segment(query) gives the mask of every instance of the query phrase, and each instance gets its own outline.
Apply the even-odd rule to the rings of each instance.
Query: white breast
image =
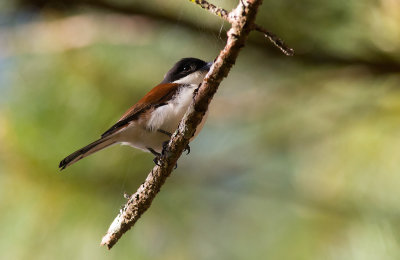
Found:
[[[186,85],[181,87],[178,93],[174,97],[167,105],[161,106],[154,110],[147,124],[148,129],[152,131],[156,131],[159,129],[173,133],[176,129],[180,121],[183,117],[189,106],[193,98],[193,93],[197,86],[198,85]]]
[[[175,132],[180,122],[187,110],[193,98],[193,92],[199,86],[194,84],[182,86],[179,91],[168,104],[156,108],[152,113],[145,126],[133,123],[122,131],[119,135],[121,143],[146,151],[151,148],[160,153],[162,150],[162,143],[169,140],[169,136],[163,133],[158,132],[159,129],[166,131],[172,134]],[[195,135],[192,139],[199,133],[205,121],[206,117],[205,115],[201,124],[199,125]]]

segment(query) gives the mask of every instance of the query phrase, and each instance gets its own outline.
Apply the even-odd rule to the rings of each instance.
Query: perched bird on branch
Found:
[[[201,83],[213,63],[194,58],[184,58],[177,62],[167,73],[161,83],[151,90],[133,106],[125,112],[118,122],[101,135],[101,138],[76,151],[62,160],[59,165],[59,169],[64,169],[68,166],[86,157],[111,145],[118,143],[131,146],[153,154],[157,157],[153,160],[157,163],[163,149],[164,144],[169,141],[172,134],[177,128],[180,122],[188,108],[194,96],[194,92]],[[204,117],[191,140],[195,138],[201,130],[206,117]]]

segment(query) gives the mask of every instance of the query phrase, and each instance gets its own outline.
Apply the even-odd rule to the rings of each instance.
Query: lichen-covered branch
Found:
[[[170,174],[186,146],[196,130],[197,126],[201,121],[206,111],[223,78],[227,76],[231,68],[234,64],[240,50],[245,44],[247,38],[250,32],[253,28],[254,22],[258,8],[263,0],[241,0],[236,8],[229,15],[232,26],[228,33],[228,38],[225,48],[221,51],[197,92],[192,103],[180,124],[177,130],[173,135],[160,160],[160,166],[155,166],[135,194],[130,197],[126,204],[114,220],[106,234],[101,241],[101,245],[105,245],[110,249],[119,239],[124,233],[132,227],[141,216],[150,206],[154,198],[167,178]]]
[[[286,55],[289,56],[293,56],[294,54],[294,50],[286,45],[283,40],[273,33],[267,30],[261,26],[254,23],[253,25],[253,29],[264,34],[264,36],[268,39]],[[205,0],[189,0],[189,1],[194,3],[201,7],[201,8],[205,9],[229,22],[231,22],[231,17],[229,16],[229,12],[222,8],[216,6],[212,4]]]

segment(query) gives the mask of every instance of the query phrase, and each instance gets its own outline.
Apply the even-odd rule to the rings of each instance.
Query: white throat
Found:
[[[181,85],[177,93],[173,97],[166,105],[161,106],[157,108],[152,112],[150,117],[147,122],[146,127],[149,130],[154,132],[160,129],[172,133],[177,129],[179,123],[183,117],[192,101],[195,89],[200,85],[208,71],[196,71],[180,79],[173,82]],[[164,139],[168,140],[164,134],[157,133],[157,135]],[[161,146],[149,146],[154,148],[157,151],[159,151]],[[162,143],[161,141],[153,139],[158,143]],[[200,127],[196,134],[200,131],[201,127]]]
[[[207,71],[196,71],[180,79],[173,82],[174,83],[181,84],[194,85],[198,85],[202,82],[204,78],[207,73]]]

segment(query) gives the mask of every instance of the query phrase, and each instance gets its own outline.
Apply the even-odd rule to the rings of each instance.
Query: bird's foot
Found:
[[[167,146],[168,148],[169,141],[165,141],[164,143],[163,141],[162,148],[162,153],[164,156]]]
[[[165,141],[164,143],[163,141],[162,147],[163,147],[162,151],[162,155],[163,155],[167,154],[165,152],[167,147],[169,143],[169,141]],[[178,165],[177,164],[176,162],[174,169],[176,169]]]
[[[188,144],[183,151],[184,153],[185,151],[187,156],[189,154],[191,150],[189,144]]]
[[[157,166],[161,166],[161,164],[160,163],[162,154],[157,152],[153,149],[148,147],[147,149],[154,155],[155,155],[155,159],[154,157],[153,161]]]
[[[153,160],[153,161],[157,166],[161,166],[161,154],[160,156],[156,156]]]
[[[171,139],[172,135],[170,132],[169,132],[162,129],[158,129],[157,131],[166,135],[170,137]],[[163,151],[162,154],[164,154],[164,150],[165,150],[169,142],[170,141],[165,141],[162,146],[163,147]],[[187,145],[184,150],[184,152],[186,152],[187,156],[190,152],[190,147],[191,146]]]

